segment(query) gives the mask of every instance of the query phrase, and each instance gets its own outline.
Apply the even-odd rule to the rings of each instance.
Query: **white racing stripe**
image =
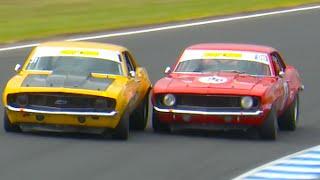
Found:
[[[139,34],[151,32],[162,31],[166,30],[182,28],[196,26],[211,24],[218,23],[233,21],[240,20],[255,18],[259,17],[275,15],[296,12],[304,11],[316,9],[320,9],[320,5],[315,5],[313,6],[303,7],[290,9],[274,11],[262,13],[258,13],[246,15],[230,17],[218,19],[200,21],[189,23],[174,25],[163,26],[161,27],[143,29],[139,30],[122,32],[105,34],[93,36],[85,36],[77,38],[67,39],[67,41],[78,41],[89,40],[106,38],[130,35]],[[0,48],[0,51],[5,51],[17,49],[27,48],[36,46],[40,43],[36,43],[34,44],[30,44],[15,46]]]

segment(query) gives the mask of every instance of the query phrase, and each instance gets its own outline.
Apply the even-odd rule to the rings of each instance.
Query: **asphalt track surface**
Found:
[[[320,10],[309,10],[311,11],[300,12],[229,22],[141,34],[97,40],[99,42],[115,43],[126,46],[134,53],[140,64],[146,67],[153,82],[162,77],[164,68],[174,63],[183,49],[192,44],[204,42],[234,42],[264,44],[272,46],[280,50],[288,63],[296,66],[301,73],[306,88],[301,97],[302,112],[300,118],[300,125],[296,132],[281,132],[277,141],[262,141],[253,133],[246,134],[241,132],[215,133],[192,132],[167,135],[154,134],[151,129],[150,120],[146,132],[133,132],[127,142],[101,139],[97,136],[42,133],[26,133],[20,134],[6,133],[0,126],[0,179],[7,180],[47,180],[66,179],[70,180],[131,179],[173,180],[178,179],[231,179],[253,168],[283,156],[320,144],[320,119],[318,115],[320,98],[319,72],[320,66]],[[0,52],[0,82],[3,89],[7,80],[14,74],[13,68],[16,63],[22,63],[30,48]]]

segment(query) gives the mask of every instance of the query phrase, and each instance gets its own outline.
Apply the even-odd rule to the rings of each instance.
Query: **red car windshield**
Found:
[[[180,62],[177,66],[175,70],[175,72],[192,72],[207,73],[225,71],[244,73],[246,74],[262,76],[267,76],[271,75],[269,65],[267,64],[251,61],[241,60],[219,59],[195,59],[193,60],[188,60]]]

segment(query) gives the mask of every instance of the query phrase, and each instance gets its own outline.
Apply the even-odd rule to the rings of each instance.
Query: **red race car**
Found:
[[[155,84],[152,95],[153,109],[153,128],[155,132],[169,132],[174,129],[199,129],[220,130],[239,129],[246,130],[250,128],[256,128],[263,139],[267,139],[276,140],[278,129],[292,131],[296,129],[299,113],[299,92],[304,89],[298,71],[292,66],[286,64],[278,51],[271,47],[257,45],[243,44],[211,44],[198,44],[187,48],[183,53],[173,68],[168,67],[164,72],[168,75],[161,79]]]

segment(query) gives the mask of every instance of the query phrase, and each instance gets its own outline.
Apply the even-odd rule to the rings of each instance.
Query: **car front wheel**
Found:
[[[137,108],[133,113],[131,116],[130,121],[130,129],[136,130],[138,131],[142,131],[146,128],[148,119],[148,110],[149,104],[148,93],[144,98],[140,105]]]
[[[7,111],[4,111],[4,115],[3,122],[4,128],[6,132],[21,132],[21,130],[19,126],[11,123],[6,112]]]
[[[272,108],[269,113],[267,117],[262,125],[259,130],[260,137],[263,139],[270,140],[276,140],[278,131],[278,127],[277,118],[276,112],[274,108]]]
[[[170,132],[170,128],[168,124],[161,122],[158,117],[156,112],[154,111],[156,110],[153,110],[152,119],[152,125],[154,132],[159,133],[168,133]]]
[[[280,130],[284,130],[293,131],[296,129],[298,120],[299,118],[299,97],[298,94],[290,105],[286,110],[279,120],[279,126]]]
[[[125,112],[116,128],[115,129],[112,135],[112,138],[118,140],[127,140],[129,136],[129,114],[126,112]]]

